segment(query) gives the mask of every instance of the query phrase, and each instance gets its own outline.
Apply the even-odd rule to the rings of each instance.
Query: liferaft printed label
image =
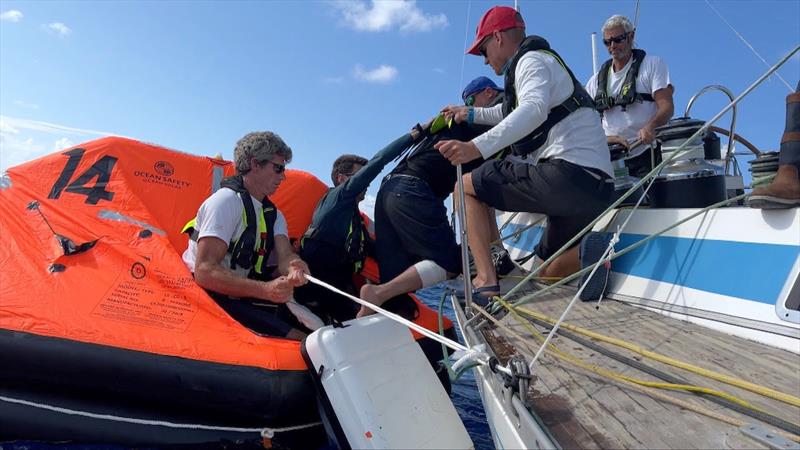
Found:
[[[104,297],[93,310],[93,315],[109,319],[177,331],[185,331],[197,312],[197,304],[190,300],[189,294],[193,279],[189,276],[178,276],[161,271],[145,258],[138,261],[132,261],[127,270],[121,272]]]

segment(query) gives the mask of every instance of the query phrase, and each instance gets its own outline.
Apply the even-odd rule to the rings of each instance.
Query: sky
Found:
[[[0,1],[0,170],[105,135],[121,135],[195,154],[231,158],[236,141],[250,131],[274,130],[295,152],[291,167],[311,172],[329,184],[331,163],[343,152],[370,157],[417,122],[425,122],[447,104],[459,103],[461,89],[473,78],[484,74],[503,84],[480,57],[463,55],[483,12],[497,4],[513,6],[513,2],[457,1],[88,1]],[[772,65],[800,43],[800,0],[758,1],[641,1],[636,40],[639,47],[666,60],[675,90],[676,117],[682,115],[690,97],[706,85],[722,84],[738,95],[767,70]],[[602,24],[611,14],[635,15],[636,1],[522,1],[518,3],[529,33],[546,37],[583,83],[592,75],[591,32],[597,32],[600,63],[609,56],[600,41]],[[777,149],[785,123],[785,97],[791,90],[775,75],[740,103],[735,131],[763,150]],[[691,117],[709,120],[726,105],[726,97],[716,92],[703,95],[692,108]],[[800,77],[800,57],[794,56],[778,73],[793,88]],[[380,183],[371,185],[363,208],[370,211]],[[729,128],[730,114],[717,124]]]

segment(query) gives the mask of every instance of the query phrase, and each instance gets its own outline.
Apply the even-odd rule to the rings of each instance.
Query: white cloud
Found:
[[[116,134],[102,131],[74,128],[45,122],[22,119],[6,116],[0,116],[0,171],[64,148],[73,146],[75,141],[80,142],[87,141],[99,137],[110,136]]]
[[[19,22],[23,17],[22,11],[17,10],[9,10],[0,14],[0,20],[4,21],[15,22]]]
[[[326,84],[340,84],[344,82],[344,77],[338,76],[340,77],[326,77],[322,79],[322,82]]]
[[[364,200],[359,204],[359,209],[368,216],[374,221],[374,213],[376,201],[376,197],[367,193]]]
[[[24,129],[54,134],[69,134],[87,136],[118,136],[118,134],[109,132],[96,130],[75,128],[51,123],[26,119],[21,119],[8,116],[0,116],[0,130],[4,130],[7,127],[13,127],[19,129]]]
[[[372,70],[366,70],[360,65],[356,65],[354,69],[354,75],[357,80],[373,83],[386,83],[390,82],[396,78],[398,74],[398,70],[394,67],[389,65],[381,65],[377,68]]]
[[[433,69],[434,72],[440,74],[444,74],[446,73],[444,69],[442,68],[437,67]]]
[[[65,37],[71,34],[72,30],[64,24],[60,22],[55,22],[42,26],[49,32],[57,34],[61,37]]]
[[[62,137],[54,142],[53,147],[53,151],[57,151],[71,147],[75,145],[71,140],[65,137]]]
[[[334,8],[340,13],[345,24],[355,30],[373,32],[387,31],[396,28],[403,32],[424,32],[444,28],[449,25],[447,18],[443,13],[437,14],[425,14],[416,4],[416,0],[372,0],[368,3],[362,0],[338,0],[331,3]]]
[[[32,103],[28,103],[20,100],[16,100],[14,103],[18,106],[19,106],[26,109],[32,109],[34,110],[39,109],[39,105],[38,105]]]

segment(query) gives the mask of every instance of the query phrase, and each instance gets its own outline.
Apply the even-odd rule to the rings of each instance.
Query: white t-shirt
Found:
[[[618,106],[604,112],[602,123],[607,136],[615,135],[631,140],[638,137],[639,130],[645,126],[658,111],[655,102],[644,102],[636,102],[627,106],[625,112]],[[658,56],[646,55],[640,67],[636,82],[636,93],[648,93],[652,96],[656,91],[668,87],[671,83],[667,66]],[[614,73],[613,66],[609,67],[608,87],[607,91],[609,96],[614,97],[619,93],[626,76],[632,65],[633,57],[627,63],[619,72]],[[586,85],[586,89],[593,98],[597,95],[597,80],[598,74],[594,74]]]
[[[472,140],[486,160],[501,149],[518,141],[529,134],[546,120],[550,110],[560,104],[573,94],[573,83],[568,73],[552,55],[539,51],[533,51],[525,54],[519,59],[515,71],[515,81],[518,105],[507,117],[503,117],[502,104],[489,108],[476,108],[474,123],[496,126]],[[613,172],[606,140],[600,121],[599,114],[592,108],[581,108],[559,122],[550,130],[545,144],[527,157],[535,162],[540,159],[557,157],[582,166],[602,170],[611,176]]]
[[[218,238],[228,244],[243,233],[245,228],[242,222],[243,204],[237,193],[231,189],[221,188],[204,201],[197,212],[195,228],[198,232],[198,239],[211,236]],[[189,245],[182,257],[190,271],[194,273],[197,249],[197,242],[190,240]],[[274,236],[281,235],[288,236],[288,230],[286,221],[282,213],[278,210],[274,228]],[[220,264],[226,268],[230,268],[230,254],[226,253]],[[259,199],[250,196],[254,207],[257,212],[263,207]],[[234,272],[239,276],[246,277],[249,271],[237,267]],[[277,257],[273,250],[267,264],[273,264]],[[256,216],[259,221],[261,215],[257,213]],[[259,238],[255,244],[259,245]]]

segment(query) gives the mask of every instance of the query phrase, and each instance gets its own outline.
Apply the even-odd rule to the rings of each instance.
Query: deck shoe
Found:
[[[494,292],[501,293],[500,286],[496,284],[472,289],[472,298],[474,302],[480,306],[484,307],[490,303],[493,297],[498,294],[490,295],[486,295],[487,292]],[[465,291],[464,291],[463,285],[453,290],[454,295],[456,295],[462,306],[465,305]]]
[[[500,293],[500,285],[490,285],[472,289],[472,300],[478,305],[485,308],[492,300],[497,294],[491,295],[486,294],[492,292]]]
[[[499,276],[503,276],[507,275],[514,270],[515,266],[508,252],[503,248],[498,248],[493,245],[491,254],[496,273]]]
[[[495,269],[495,273],[499,276],[504,276],[511,272],[516,267],[509,254],[503,247],[493,245],[490,249],[490,255]],[[469,266],[470,276],[475,276],[477,272],[474,264],[474,260],[471,252],[469,252]]]
[[[579,249],[581,264],[582,269],[591,266],[601,259],[612,238],[612,233],[594,232],[589,232],[581,241]],[[587,282],[590,272],[584,274],[581,281],[581,285],[586,284],[580,296],[581,301],[594,301],[602,298],[606,290],[611,266],[610,261],[599,266],[593,277]]]

